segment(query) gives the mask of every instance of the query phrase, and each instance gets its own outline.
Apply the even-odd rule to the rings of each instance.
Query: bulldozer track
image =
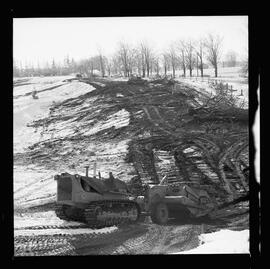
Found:
[[[36,230],[53,229],[74,229],[85,228],[89,228],[89,226],[82,224],[78,225],[46,225],[30,226],[14,228],[14,230]]]
[[[84,211],[84,221],[91,227],[95,228],[99,228],[108,227],[121,224],[125,224],[135,222],[139,219],[140,214],[140,210],[136,202],[123,200],[108,200],[106,201],[100,201],[92,202]],[[97,210],[101,211],[100,215],[97,215]],[[137,210],[135,215],[134,210]]]
[[[76,254],[75,250],[81,247],[86,244],[95,244],[95,242],[99,243],[101,241],[107,242],[106,240],[107,236],[113,232],[111,231],[100,233],[94,231],[91,233],[85,233],[83,230],[82,233],[74,235],[64,232],[60,234],[46,235],[31,235],[27,236],[23,235],[15,236],[14,241],[14,252],[15,256],[46,256],[51,255],[55,256],[62,255],[74,255]]]
[[[71,255],[74,248],[73,246],[68,243],[67,237],[65,237],[61,235],[51,237],[41,236],[19,237],[15,237],[15,242],[14,252],[16,256],[33,256],[54,255],[67,254]]]
[[[26,236],[15,237],[15,246],[14,251],[16,256],[42,256],[77,255],[90,255],[94,254],[109,255],[138,254],[162,254],[189,249],[197,246],[198,240],[199,228],[188,225],[184,225],[183,227],[153,225],[155,224],[146,224],[132,225],[108,234],[90,234],[42,236]]]
[[[55,210],[57,217],[64,220],[69,220],[78,221],[86,224],[86,227],[95,228],[99,228],[108,227],[116,225],[125,224],[135,222],[139,219],[140,215],[140,209],[136,202],[127,200],[107,200],[103,201],[95,201],[90,203],[85,209],[81,209],[77,215],[67,216],[64,209],[69,207],[65,205],[56,205]]]

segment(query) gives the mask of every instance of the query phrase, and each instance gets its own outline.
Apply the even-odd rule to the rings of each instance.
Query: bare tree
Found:
[[[175,78],[175,72],[177,67],[178,61],[177,53],[176,52],[175,46],[176,45],[172,44],[169,49],[169,53],[168,53],[172,69],[173,74],[173,78]]]
[[[186,58],[185,56],[186,64],[187,68],[188,68],[190,73],[190,77],[192,77],[192,71],[194,67],[196,59],[195,58],[194,52],[193,43],[190,39],[186,44],[185,48],[185,52]]]
[[[57,70],[55,62],[55,61],[53,58],[51,67],[52,73],[53,76],[57,75]]]
[[[91,75],[93,78],[94,72],[94,61],[95,61],[94,57],[91,57],[89,61]]]
[[[105,63],[106,59],[105,61],[105,56],[102,55],[101,50],[99,53],[99,59],[100,69],[102,77],[106,76],[105,75]]]
[[[197,68],[199,68],[200,69],[201,77],[203,77],[203,68],[204,62],[203,64],[204,56],[204,43],[202,39],[198,40],[200,41],[197,41],[196,45],[194,47],[196,54],[197,60],[196,58],[197,62]]]
[[[241,57],[242,59],[241,70],[244,76],[248,76],[249,69],[248,66],[249,53],[248,46],[248,41],[245,46],[244,44],[244,53],[243,57]],[[246,39],[247,42],[248,40],[248,22],[246,22],[243,26],[243,27],[242,31]]]
[[[180,52],[180,61],[182,68],[183,72],[183,76],[186,77],[186,57],[185,53],[186,43],[184,40],[180,40],[178,48],[179,48]]]
[[[147,76],[148,77],[149,77],[150,71],[150,67],[152,54],[152,50],[150,46],[147,42],[143,41],[145,42],[141,42],[140,46],[141,50],[142,57],[143,71],[143,78],[145,74],[145,71],[144,71],[146,68]]]
[[[120,69],[121,64],[121,60],[119,56],[118,55],[114,55],[112,58],[112,73],[115,74],[120,74],[120,73],[121,67]]]
[[[219,35],[215,35],[209,34],[206,40],[205,39],[205,43],[207,50],[207,58],[208,60],[214,68],[215,70],[215,77],[219,76],[218,75],[218,64],[220,60],[221,52],[222,39]]]
[[[13,76],[15,77],[19,77],[20,76],[20,72],[22,69],[23,68],[19,68],[17,65],[17,63],[15,59],[13,59]]]
[[[226,54],[226,60],[228,67],[235,67],[237,62],[237,53],[235,51],[231,50]]]
[[[134,58],[134,66],[138,75],[141,76],[142,74],[142,56],[140,48],[135,48],[133,52]]]
[[[107,57],[106,60],[106,64],[105,64],[108,76],[111,76],[112,71],[113,63],[112,57]]]
[[[141,63],[142,77],[145,77],[146,71],[145,57],[142,49],[141,48],[140,54],[141,62],[140,60]]]
[[[167,72],[169,68],[169,58],[168,54],[164,52],[162,55],[163,63],[164,71],[164,75],[167,76]]]
[[[129,44],[122,42],[121,43],[120,41],[119,46],[118,54],[122,65],[123,71],[125,77],[129,77],[130,75],[130,58],[131,50]]]
[[[158,55],[154,58],[153,62],[154,60],[154,70],[157,76],[159,76],[160,66],[160,60]]]
[[[129,51],[128,60],[128,65],[129,73],[131,76],[134,72],[138,71],[136,70],[138,66],[137,67],[138,58],[141,58],[137,56],[139,55],[138,54],[137,49],[133,48],[132,47]]]

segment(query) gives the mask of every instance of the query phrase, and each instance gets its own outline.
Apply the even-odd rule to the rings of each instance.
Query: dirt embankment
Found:
[[[157,81],[142,83],[114,82],[100,79],[95,81],[85,80],[79,83],[89,84],[96,89],[51,105],[49,115],[29,123],[28,127],[34,129],[36,133],[41,135],[24,151],[14,155],[15,165],[37,165],[49,171],[84,173],[84,165],[98,161],[98,169],[105,178],[111,172],[121,180],[128,181],[137,176],[146,182],[157,182],[166,175],[172,181],[182,180],[186,181],[190,180],[205,186],[212,182],[207,190],[213,194],[217,193],[226,195],[220,184],[224,172],[219,170],[223,167],[216,159],[232,143],[226,135],[225,131],[231,130],[232,122],[226,120],[224,124],[224,115],[216,112],[212,115],[209,123],[208,113],[204,112],[206,107],[197,112],[198,108],[209,99],[209,94],[188,86],[184,83],[172,83],[168,81]],[[235,132],[245,131],[245,123],[236,124]],[[207,133],[210,125],[212,129],[225,129],[220,133]],[[232,164],[228,164],[230,169],[234,169]]]
[[[99,170],[103,176],[107,176],[110,171],[118,178],[125,181],[139,175],[145,181],[154,181],[168,174],[172,181],[176,178],[183,179],[185,172],[196,174],[191,171],[180,172],[170,147],[175,146],[175,137],[179,138],[184,123],[190,122],[189,129],[194,130],[198,124],[193,122],[189,114],[190,109],[198,107],[203,100],[207,98],[207,94],[199,92],[180,83],[177,89],[165,83],[148,83],[144,85],[131,85],[126,82],[111,82],[103,80],[95,82],[85,81],[96,89],[61,101],[59,100],[51,105],[48,115],[28,123],[28,128],[35,130],[37,138],[30,146],[14,154],[14,163],[17,168],[16,180],[21,183],[15,186],[15,196],[16,214],[22,214],[22,218],[31,219],[33,200],[36,205],[45,204],[44,208],[39,206],[34,209],[39,213],[50,211],[48,203],[55,200],[56,187],[53,181],[53,175],[64,171],[72,173],[84,173],[84,165],[97,161]],[[67,227],[49,226],[39,228],[46,233],[32,234],[16,231],[15,242],[15,255],[78,255],[101,254],[163,254],[188,250],[198,245],[198,236],[202,231],[202,223],[205,232],[225,227],[248,227],[248,213],[239,214],[239,210],[235,206],[229,211],[220,211],[219,220],[204,220],[181,222],[172,219],[167,226],[159,226],[149,222],[123,227],[109,233],[98,234],[94,231],[90,233],[79,230],[75,233],[71,233]],[[187,152],[191,160],[198,159],[198,154]],[[61,86],[50,90],[62,90]],[[83,227],[73,227],[74,231]],[[49,94],[48,90],[40,94]],[[197,178],[201,175],[197,169]],[[61,231],[53,233],[53,229]],[[21,230],[27,230],[25,225]],[[163,145],[159,149],[156,145]],[[207,170],[207,166],[201,169]],[[51,230],[49,234],[45,231]]]
[[[51,108],[48,116],[27,125],[34,128],[36,133],[40,133],[39,141],[28,148],[26,152],[15,154],[14,158],[16,164],[30,164],[34,163],[50,169],[82,169],[85,162],[90,162],[95,159],[94,154],[99,155],[99,170],[106,175],[109,167],[120,179],[127,180],[136,174],[135,170],[141,170],[141,176],[154,180],[152,172],[138,166],[134,167],[126,162],[124,158],[133,147],[127,148],[134,140],[155,135],[169,136],[173,134],[172,130],[181,129],[181,121],[189,119],[181,115],[191,107],[198,105],[196,98],[191,97],[203,95],[183,85],[180,90],[172,93],[171,86],[160,84],[130,85],[125,82],[113,82],[103,81],[104,85],[88,82],[97,90],[54,104]],[[147,153],[143,157],[147,160]],[[149,167],[153,166],[150,161]]]

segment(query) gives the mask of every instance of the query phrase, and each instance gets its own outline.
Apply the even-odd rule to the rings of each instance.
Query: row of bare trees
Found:
[[[81,73],[89,77],[94,76],[97,70],[102,77],[107,76],[118,75],[128,77],[135,75],[143,77],[147,77],[155,75],[167,75],[170,73],[174,78],[176,75],[176,71],[181,70],[184,78],[189,71],[189,76],[193,76],[193,71],[197,69],[197,75],[204,76],[204,69],[210,65],[214,68],[216,78],[218,75],[218,68],[221,57],[222,40],[221,36],[209,34],[207,37],[196,40],[181,40],[174,42],[165,50],[161,53],[156,53],[154,49],[149,43],[144,41],[133,47],[128,42],[119,42],[116,52],[109,57],[104,55],[100,48],[98,55],[76,62],[67,57],[62,65],[60,64],[56,65],[53,59],[51,65],[47,64],[46,68],[19,67],[14,63],[14,76],[45,75],[65,75],[76,72]],[[235,56],[232,51],[228,57],[235,60]]]
[[[107,59],[107,65],[114,67],[113,70],[115,74],[120,74],[126,77],[128,77],[134,74],[144,77],[148,77],[154,74],[159,75],[162,73],[166,76],[170,70],[174,78],[176,75],[176,70],[183,70],[183,76],[186,76],[186,70],[189,70],[189,75],[192,76],[195,68],[197,69],[197,76],[200,69],[200,75],[203,76],[203,70],[209,63],[215,70],[215,76],[218,76],[218,66],[221,56],[221,52],[222,38],[217,35],[213,35],[209,34],[207,38],[203,38],[197,41],[189,40],[185,41],[181,40],[170,45],[168,49],[159,54],[155,53],[154,48],[150,46],[148,42],[142,42],[135,48],[131,47],[128,43],[120,42],[116,53],[112,59]],[[111,75],[109,71],[107,75]]]

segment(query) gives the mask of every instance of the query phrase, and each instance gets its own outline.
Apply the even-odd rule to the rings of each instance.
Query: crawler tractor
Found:
[[[111,172],[109,178],[101,178],[100,173],[99,174],[99,178],[96,177],[95,172],[93,177],[88,177],[88,167],[86,167],[86,176],[82,176],[77,174],[73,175],[66,173],[54,176],[57,181],[57,200],[55,212],[59,219],[79,221],[87,223],[91,227],[95,227],[99,228],[107,226],[111,226],[127,222],[135,222],[140,217],[140,207],[134,200],[134,198],[128,190],[127,185],[123,182],[113,177]]]
[[[96,168],[94,166],[94,177],[88,176],[88,167],[86,167],[86,176],[82,176],[77,174],[73,175],[66,173],[54,176],[57,181],[57,197],[56,214],[60,219],[79,221],[87,223],[91,227],[102,227],[116,225],[123,223],[130,223],[138,221],[143,216],[150,216],[153,223],[166,224],[170,217],[182,217],[188,214],[194,217],[200,217],[208,214],[214,209],[214,205],[206,191],[196,188],[188,186],[188,183],[182,182],[175,184],[168,184],[165,178],[158,184],[145,184],[145,191],[143,196],[134,196],[124,182],[117,179],[110,173],[109,178],[101,178],[100,174],[96,177],[95,172]]]

